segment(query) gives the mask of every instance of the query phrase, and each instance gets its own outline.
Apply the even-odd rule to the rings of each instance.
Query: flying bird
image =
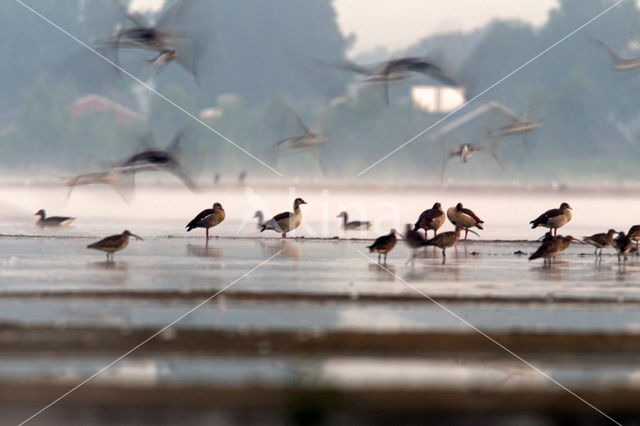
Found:
[[[490,102],[489,105],[500,112],[511,120],[509,124],[501,127],[491,132],[490,131],[490,136],[495,138],[511,136],[515,135],[526,134],[539,128],[544,124],[540,121],[528,120],[529,119],[520,117],[511,110],[504,106],[496,102]]]
[[[634,70],[640,67],[640,57],[630,58],[626,58],[622,57],[618,54],[606,44],[602,41],[592,36],[592,41],[601,47],[610,57],[614,63],[614,69],[617,71],[627,71]]]

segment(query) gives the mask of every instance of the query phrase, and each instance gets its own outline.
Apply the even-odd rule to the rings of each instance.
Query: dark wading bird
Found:
[[[257,218],[257,228],[260,229],[261,229],[264,224],[264,215],[262,211],[263,210],[260,210],[256,211],[253,217],[256,218]]]
[[[547,236],[549,237],[544,239],[540,247],[529,257],[529,261],[543,257],[545,265],[550,265],[557,255],[558,254],[568,248],[571,243],[575,239],[571,236],[564,237],[562,236],[553,236],[555,237]]]
[[[36,223],[37,226],[44,227],[62,227],[69,226],[72,222],[76,220],[75,218],[71,217],[60,217],[56,216],[52,217],[46,217],[46,213],[44,209],[40,209],[40,210],[34,214],[40,217]]]
[[[396,233],[396,229],[391,229],[389,234],[377,238],[372,245],[368,246],[370,253],[378,253],[378,263],[380,263],[381,257],[384,254],[384,264],[386,264],[387,256],[390,251],[395,247],[397,240]]]
[[[496,102],[492,102],[488,104],[500,112],[511,120],[510,124],[501,127],[491,132],[490,133],[490,137],[494,138],[505,137],[516,135],[526,134],[539,128],[544,124],[540,121],[534,121],[519,117],[511,110],[502,105],[501,105]]]
[[[178,159],[179,145],[183,139],[185,130],[184,129],[176,133],[176,134],[171,142],[166,149],[152,148],[153,138],[151,133],[147,134],[142,140],[146,149],[127,158],[117,163],[113,169],[123,174],[130,174],[135,175],[136,173],[152,171],[165,171],[170,173],[182,181],[183,184],[192,190],[198,189],[188,173]]]
[[[558,209],[552,209],[545,212],[535,219],[529,222],[532,226],[532,229],[541,226],[551,229],[553,231],[553,235],[557,235],[557,229],[567,224],[572,218],[571,210],[572,210],[568,203],[563,202]]]
[[[367,221],[348,221],[348,214],[345,210],[336,216],[339,218],[343,218],[343,222],[342,226],[344,230],[368,230],[371,226],[371,222]]]
[[[328,142],[328,138],[321,134],[314,132],[308,128],[300,117],[287,105],[283,102],[285,108],[293,120],[294,125],[298,128],[301,134],[280,140],[275,144],[276,150],[276,156],[279,157],[285,154],[308,151],[316,158],[323,173],[327,174],[326,166],[320,154],[317,150],[317,147]]]
[[[284,212],[276,215],[268,221],[263,224],[260,230],[260,232],[267,230],[273,230],[282,234],[282,238],[286,238],[286,234],[300,226],[302,219],[302,213],[300,207],[303,204],[307,204],[302,198],[295,198],[293,206],[293,212]]]
[[[617,237],[612,244],[618,255],[618,261],[622,261],[622,257],[626,263],[627,257],[633,248],[633,243],[631,239],[624,232],[620,232]]]
[[[606,44],[602,41],[592,36],[592,41],[604,49],[606,53],[610,56],[614,63],[614,69],[617,71],[629,71],[634,70],[640,67],[640,57],[630,58],[624,58],[619,55],[614,51]]]
[[[472,232],[478,235],[478,234],[469,229],[475,227],[482,230],[484,222],[471,210],[463,207],[462,203],[458,203],[455,207],[450,207],[447,211],[447,216],[453,225],[461,228],[465,230],[465,235],[464,239],[467,240],[468,232]]]
[[[425,239],[422,234],[418,232],[417,228],[412,228],[412,224],[406,224],[405,228],[405,232],[403,236],[406,244],[410,247],[412,252],[411,257],[407,261],[407,263],[411,262],[413,264],[414,260],[416,256],[416,250],[421,247],[425,246]]]
[[[440,248],[442,251],[443,259],[442,263],[445,264],[446,260],[446,249],[455,246],[457,242],[460,238],[461,231],[463,227],[459,225],[455,225],[455,230],[441,233],[435,236],[431,239],[427,240],[423,243],[426,246],[434,246]]]
[[[186,225],[187,231],[188,232],[195,228],[205,228],[206,232],[205,234],[206,244],[208,244],[209,236],[209,229],[221,223],[225,218],[225,211],[220,203],[217,202],[213,204],[212,209],[206,209],[202,211],[192,220]]]
[[[602,257],[602,252],[603,248],[609,247],[613,244],[614,235],[618,232],[610,228],[607,233],[600,233],[585,237],[583,239],[584,242],[591,245],[595,247],[594,256],[598,257]]]
[[[188,10],[189,5],[193,4],[193,0],[179,0],[165,11],[155,24],[151,23],[140,14],[132,13],[122,4],[118,2],[126,17],[133,26],[128,28],[121,28],[109,39],[97,47],[115,49],[115,63],[119,66],[119,49],[137,49],[157,52],[156,56],[146,60],[151,64],[162,67],[173,61],[177,62],[197,79],[197,63],[204,50],[202,46],[197,45],[194,41],[186,32],[176,29],[179,21],[183,21]]]
[[[445,220],[445,215],[440,203],[436,202],[431,209],[428,209],[422,212],[415,224],[413,230],[415,232],[422,228],[425,232],[425,238],[427,238],[428,230],[434,230],[434,238],[437,234],[437,230],[444,224]]]
[[[631,226],[627,234],[628,237],[632,240],[636,242],[636,250],[638,247],[638,245],[640,241],[640,225],[634,225],[632,226]]]
[[[107,237],[99,241],[94,243],[87,246],[87,248],[92,249],[98,250],[106,252],[107,261],[113,260],[113,254],[127,247],[129,243],[129,238],[133,237],[139,240],[143,240],[142,238],[134,234],[127,230],[124,230],[122,234],[118,234]]]
[[[431,60],[425,57],[401,57],[384,62],[372,65],[362,65],[347,61],[334,65],[340,68],[360,74],[365,76],[364,83],[377,83],[383,85],[385,102],[389,105],[389,97],[388,90],[389,82],[399,81],[409,78],[413,74],[421,74],[432,78],[444,84],[458,87],[458,83],[451,78],[437,65]]]

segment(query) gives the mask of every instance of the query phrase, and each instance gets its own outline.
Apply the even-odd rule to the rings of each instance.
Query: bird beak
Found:
[[[143,238],[137,235],[133,234],[131,234],[131,236],[136,238],[138,240],[143,241]]]
[[[303,200],[301,203],[302,204],[309,204]]]

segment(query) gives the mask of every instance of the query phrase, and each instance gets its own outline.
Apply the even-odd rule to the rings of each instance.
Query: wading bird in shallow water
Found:
[[[368,230],[371,226],[371,222],[367,221],[348,221],[348,214],[345,210],[336,216],[339,218],[343,218],[343,222],[342,226],[344,230]]]
[[[553,231],[553,235],[557,235],[557,229],[567,224],[572,218],[571,208],[569,204],[565,202],[563,202],[558,209],[552,209],[545,212],[535,219],[529,222],[532,226],[532,229],[541,226],[551,229]]]
[[[389,234],[377,238],[372,245],[368,246],[370,253],[378,253],[378,263],[380,263],[381,257],[384,254],[384,264],[386,264],[387,256],[390,251],[395,247],[397,240],[396,233],[396,229],[391,229]]]
[[[411,256],[406,263],[411,262],[412,264],[416,256],[416,249],[420,248],[425,246],[425,239],[422,234],[417,231],[417,228],[412,228],[412,224],[406,224],[405,228],[405,232],[403,236],[406,244],[410,247],[412,252]]]
[[[264,215],[262,211],[263,210],[260,210],[256,211],[253,217],[256,218],[257,218],[257,228],[260,229],[261,229],[264,224]]]
[[[463,227],[457,224],[454,231],[444,232],[435,236],[431,239],[425,241],[424,244],[426,246],[434,246],[440,248],[442,251],[443,259],[442,263],[445,264],[446,260],[446,249],[455,246],[457,242],[460,238],[461,231]]]
[[[630,58],[624,58],[619,55],[612,49],[606,44],[602,41],[596,38],[592,37],[592,41],[604,49],[606,53],[610,56],[614,63],[614,69],[617,71],[628,71],[636,69],[640,67],[640,57]]]
[[[40,210],[34,214],[40,217],[36,223],[37,226],[44,227],[62,227],[69,226],[72,222],[76,220],[75,218],[71,217],[60,217],[56,216],[52,217],[46,217],[46,213],[44,209],[40,209]]]
[[[632,226],[631,226],[627,234],[627,235],[631,240],[636,242],[636,250],[638,247],[638,245],[640,241],[640,225],[634,225]]]
[[[595,247],[594,256],[602,258],[602,252],[603,248],[610,247],[612,244],[614,239],[614,235],[618,232],[610,228],[607,233],[600,233],[585,237],[583,239],[584,242],[591,245]]]
[[[260,230],[260,232],[267,230],[273,230],[282,234],[282,238],[286,238],[286,234],[300,226],[302,218],[302,215],[300,205],[307,204],[302,198],[295,198],[293,206],[293,212],[284,212],[276,215],[271,219],[263,224]]]
[[[458,203],[455,207],[450,207],[447,211],[447,216],[453,225],[461,228],[465,230],[465,234],[464,239],[467,239],[468,232],[470,232],[470,228],[475,227],[482,230],[484,222],[471,210],[463,207],[462,203]]]
[[[202,211],[192,220],[186,225],[187,231],[188,232],[195,228],[205,228],[206,232],[205,234],[206,244],[208,244],[209,238],[209,229],[221,223],[225,218],[225,211],[220,203],[217,202],[213,204],[212,209],[206,209]]]
[[[409,78],[413,74],[421,74],[432,78],[444,84],[454,86],[459,86],[456,82],[444,73],[442,69],[431,60],[425,57],[400,57],[376,64],[372,65],[361,65],[348,61],[336,64],[337,67],[365,76],[364,83],[378,83],[383,85],[385,102],[389,104],[388,86],[390,82],[402,80]]]
[[[444,212],[440,203],[436,202],[431,209],[428,209],[422,212],[415,224],[413,230],[415,232],[422,228],[425,232],[425,238],[427,238],[428,230],[434,230],[434,238],[437,234],[437,230],[443,225],[445,221],[445,217]]]
[[[544,239],[540,247],[529,258],[530,261],[543,257],[545,265],[550,265],[557,255],[559,253],[567,249],[574,239],[572,236],[562,237],[564,236],[556,236],[552,237],[550,236]]]
[[[118,234],[107,237],[99,241],[94,243],[87,246],[87,248],[92,249],[98,250],[106,252],[107,261],[113,260],[113,254],[127,247],[129,243],[129,238],[133,237],[139,240],[143,240],[142,238],[134,234],[127,230],[124,230],[122,234]]]
[[[626,263],[629,251],[630,253],[633,248],[633,243],[631,239],[624,232],[620,232],[617,237],[613,242],[613,246],[617,252],[618,256],[618,262],[623,258]]]

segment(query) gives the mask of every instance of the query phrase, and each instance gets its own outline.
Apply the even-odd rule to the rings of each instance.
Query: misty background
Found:
[[[155,73],[145,61],[154,54],[138,51],[122,52],[122,66],[168,98],[286,176],[305,179],[350,178],[428,126],[446,115],[427,111],[411,100],[412,85],[438,86],[438,82],[422,75],[392,86],[388,106],[379,87],[359,84],[357,76],[330,65],[344,61],[357,36],[341,33],[332,0],[194,1],[182,25],[204,51],[198,67],[198,80],[174,63]],[[193,120],[15,2],[1,2],[0,7],[0,50],[3,60],[0,69],[0,174],[14,176],[67,176],[99,170],[141,149],[140,139],[151,130],[160,148],[168,145],[176,132],[186,129],[181,151],[182,160],[201,182],[211,182],[215,173],[234,179],[243,170],[251,177],[276,178],[269,170]],[[450,121],[489,101],[497,101],[529,119],[542,120],[543,127],[527,135],[502,139],[494,143],[495,153],[506,167],[502,171],[490,156],[480,153],[466,165],[453,160],[447,168],[448,181],[540,182],[626,182],[640,178],[636,165],[640,157],[640,119],[637,107],[640,96],[640,74],[614,72],[611,59],[590,38],[600,38],[625,57],[640,56],[639,11],[636,3],[628,0],[455,114]],[[465,88],[468,100],[611,5],[604,0],[562,0],[550,11],[547,21],[535,27],[523,21],[497,19],[476,30],[433,34],[393,51],[382,47],[360,52],[352,59],[365,64],[404,55],[429,56]],[[448,151],[461,142],[479,142],[489,130],[505,124],[499,115],[491,112],[437,139],[430,131],[365,174],[361,180],[402,179],[438,183]],[[29,6],[91,46],[109,38],[120,25],[130,25],[114,2],[95,0],[30,0]],[[274,145],[278,140],[298,134],[286,119],[285,102],[314,130],[323,132],[330,140],[318,149],[327,166],[326,176],[313,154],[302,152],[277,157]],[[82,101],[96,95],[112,103],[109,111],[85,111]]]

